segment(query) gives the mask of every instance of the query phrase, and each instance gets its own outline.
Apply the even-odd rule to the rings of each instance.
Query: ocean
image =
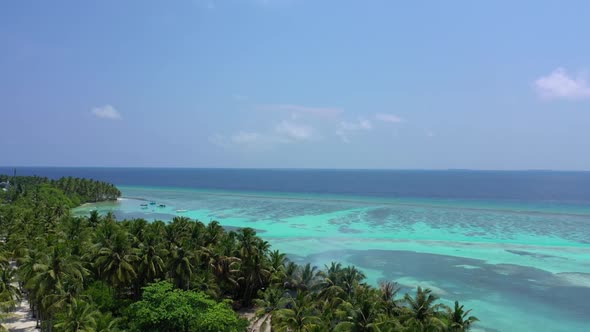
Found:
[[[92,204],[75,209],[74,214],[85,215],[93,208],[105,213],[112,210],[118,218],[136,218],[170,220],[179,214],[206,222],[216,220],[227,227],[252,227],[263,238],[298,262],[310,262],[321,267],[333,260],[356,265],[364,271],[372,285],[384,280],[394,280],[408,292],[419,285],[430,288],[449,304],[457,298],[482,320],[474,330],[491,331],[587,331],[590,324],[590,236],[590,172],[525,171],[329,170],[285,169],[169,169],[147,168],[43,168],[17,167],[17,175],[38,175],[56,178],[63,176],[85,177],[114,183],[121,189],[124,198],[116,202]],[[154,200],[167,206],[142,209],[140,203],[146,200]],[[0,167],[0,173],[12,174],[12,168]]]

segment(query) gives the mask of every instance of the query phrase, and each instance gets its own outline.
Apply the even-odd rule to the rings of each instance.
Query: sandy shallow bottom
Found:
[[[476,327],[483,331],[586,331],[590,323],[590,303],[586,300],[590,295],[590,207],[569,205],[412,199],[385,199],[294,194],[245,193],[192,190],[171,188],[121,187],[125,198],[116,202],[86,205],[74,211],[82,216],[94,208],[104,212],[113,211],[118,218],[136,218],[170,220],[175,216],[185,216],[203,221],[218,220],[225,226],[253,228],[275,248],[288,253],[293,260],[300,262],[310,261],[319,266],[336,261],[361,267],[371,283],[376,284],[381,280],[393,280],[409,290],[419,285],[431,288],[446,301],[461,300],[483,321]],[[145,210],[139,205],[151,199],[167,207],[150,206]]]

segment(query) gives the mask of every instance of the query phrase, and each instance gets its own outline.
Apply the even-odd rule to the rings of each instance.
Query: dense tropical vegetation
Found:
[[[7,191],[0,192],[0,311],[9,312],[25,295],[29,300],[30,308],[43,331],[246,331],[249,323],[235,311],[254,307],[258,325],[267,325],[279,331],[467,331],[477,319],[456,302],[454,307],[443,306],[429,289],[418,288],[415,294],[402,296],[394,283],[384,282],[377,289],[365,283],[365,275],[354,267],[333,263],[321,270],[311,264],[297,265],[280,252],[275,251],[250,228],[227,231],[216,221],[207,224],[178,216],[169,223],[139,219],[117,221],[112,214],[101,216],[94,210],[87,218],[70,215],[70,208],[81,203],[115,199],[121,194],[114,186],[102,182],[72,178],[53,180],[36,177],[14,177],[0,176],[0,181],[8,181],[12,184]]]

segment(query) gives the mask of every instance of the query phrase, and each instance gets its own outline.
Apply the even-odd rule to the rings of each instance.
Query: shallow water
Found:
[[[230,191],[161,187],[119,186],[125,198],[117,202],[86,205],[74,211],[79,214],[86,214],[93,208],[102,212],[113,211],[118,218],[136,218],[169,220],[178,214],[203,221],[218,220],[223,226],[250,227],[259,230],[259,235],[295,260],[302,262],[310,261],[321,267],[333,260],[360,266],[373,284],[385,279],[392,280],[409,289],[419,285],[430,288],[447,301],[460,300],[483,321],[476,328],[488,331],[587,331],[590,324],[590,254],[590,206],[542,202],[522,203],[515,201],[482,201],[451,199],[360,197],[340,195]],[[148,200],[166,204],[163,208],[152,206],[142,210],[140,204]]]

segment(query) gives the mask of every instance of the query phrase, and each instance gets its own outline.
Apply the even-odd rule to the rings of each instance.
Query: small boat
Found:
[[[158,207],[166,207],[166,205],[164,204],[159,204]]]
[[[146,203],[139,204],[143,207],[147,207],[149,205],[147,203]]]
[[[152,201],[148,204],[152,205],[156,205],[156,202],[154,201]]]
[[[187,210],[185,209],[179,209],[175,211],[179,213],[187,212]]]

